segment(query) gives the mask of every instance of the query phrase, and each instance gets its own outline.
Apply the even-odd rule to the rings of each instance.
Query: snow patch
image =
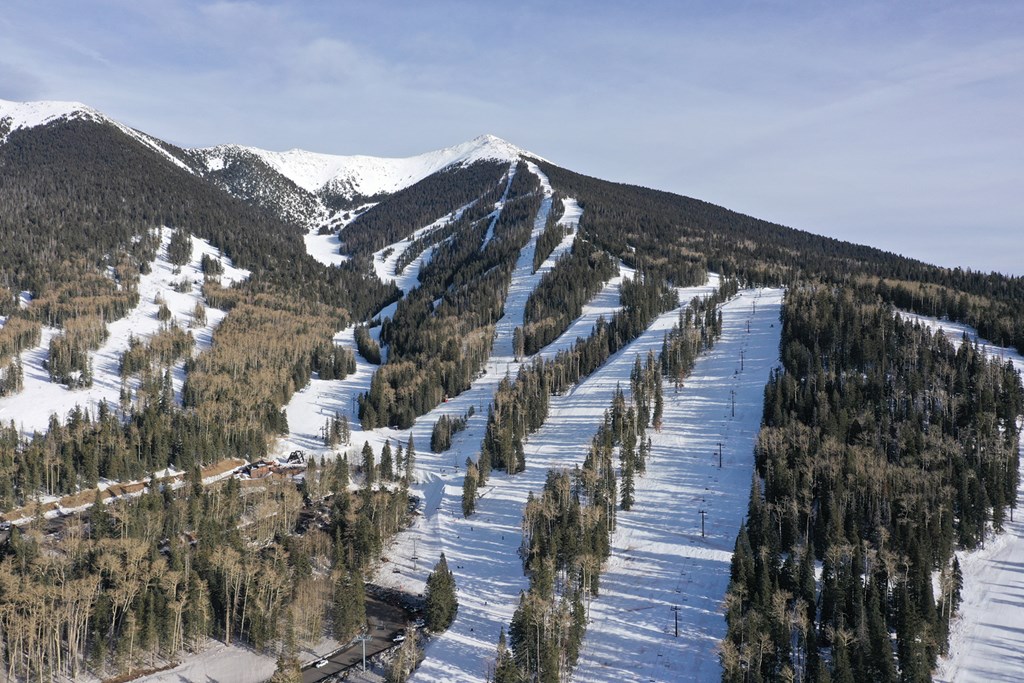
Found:
[[[94,413],[101,401],[117,406],[121,390],[120,362],[132,336],[144,342],[164,325],[158,320],[159,305],[153,301],[159,296],[166,302],[175,324],[190,331],[195,339],[195,353],[211,348],[213,332],[227,314],[222,310],[206,307],[206,325],[190,327],[196,302],[206,303],[201,290],[204,277],[200,265],[203,254],[219,259],[225,268],[220,280],[223,286],[230,286],[247,278],[250,272],[232,266],[229,260],[205,240],[192,237],[193,249],[190,262],[179,268],[166,261],[166,248],[173,230],[164,228],[160,251],[149,273],[139,277],[139,303],[127,316],[108,324],[109,336],[98,350],[90,352],[94,378],[92,387],[76,390],[52,382],[42,363],[48,358],[50,341],[62,330],[43,326],[40,345],[20,353],[24,375],[24,387],[21,392],[0,399],[0,421],[7,423],[13,420],[24,436],[30,436],[35,431],[46,432],[51,413],[62,419],[78,405]],[[176,398],[179,402],[184,377],[183,361],[171,369]],[[191,291],[177,292],[175,285],[184,280],[191,283]]]

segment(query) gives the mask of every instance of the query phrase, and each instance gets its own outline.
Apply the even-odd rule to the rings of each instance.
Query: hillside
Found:
[[[424,652],[416,680],[619,680],[642,671],[643,680],[927,680],[950,649],[941,676],[978,670],[967,649],[990,661],[994,631],[978,624],[977,609],[991,600],[971,579],[993,575],[974,554],[987,543],[1009,557],[1020,542],[1012,518],[1017,501],[1024,393],[1017,370],[973,343],[954,344],[931,329],[951,320],[1002,347],[1024,348],[1024,279],[930,265],[884,251],[781,226],[695,199],[583,176],[492,136],[405,159],[269,151],[233,145],[183,150],[76,103],[0,101],[0,505],[14,522],[0,553],[0,605],[4,664],[16,679],[124,676],[186,660],[181,671],[210,670],[202,657],[227,657],[242,681],[247,657],[279,656],[279,670],[348,646],[366,620],[366,593],[382,586],[415,598],[442,556],[457,587],[458,611],[427,599],[425,621],[377,664],[401,680]]]

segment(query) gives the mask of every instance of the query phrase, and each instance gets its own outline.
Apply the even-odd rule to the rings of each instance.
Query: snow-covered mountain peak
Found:
[[[112,125],[128,136],[148,147],[172,163],[187,171],[192,172],[182,161],[167,151],[158,140],[117,121],[82,103],[70,101],[39,101],[17,102],[0,99],[0,143],[4,142],[9,134],[17,130],[41,127],[57,121],[85,120],[100,124]]]
[[[0,99],[0,140],[12,131],[24,128],[31,128],[45,125],[60,119],[86,119],[96,121],[107,121],[106,117],[97,111],[79,102],[57,101],[43,101],[17,102]]]
[[[414,184],[431,174],[456,165],[464,166],[481,160],[492,160],[510,163],[525,155],[537,157],[494,135],[482,135],[467,142],[411,157],[397,158],[379,157],[364,155],[334,155],[317,153],[299,149],[278,152],[234,145],[225,145],[199,150],[211,171],[219,170],[230,164],[233,156],[252,154],[308,192],[315,193],[325,190],[346,195],[372,196],[381,193],[392,193]]]

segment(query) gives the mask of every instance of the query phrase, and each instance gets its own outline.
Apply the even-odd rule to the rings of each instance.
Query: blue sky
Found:
[[[487,2],[453,1],[332,2],[12,1],[0,16],[0,98],[79,100],[159,137],[188,147],[233,142],[269,148],[405,156],[493,133],[576,171],[689,195],[791,226],[887,249],[935,263],[1024,274],[1024,2],[805,2]]]

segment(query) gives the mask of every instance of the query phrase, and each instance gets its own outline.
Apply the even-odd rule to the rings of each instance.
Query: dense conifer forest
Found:
[[[983,545],[988,527],[998,532],[1016,504],[1019,419],[1024,400],[1019,377],[1012,367],[989,359],[968,341],[955,349],[944,336],[899,319],[888,305],[824,283],[797,283],[787,291],[782,339],[783,369],[772,376],[765,390],[764,419],[755,454],[757,467],[747,519],[737,538],[726,608],[729,634],[722,648],[723,680],[928,681],[937,656],[946,652],[949,621],[959,601],[960,577],[953,550]]]

